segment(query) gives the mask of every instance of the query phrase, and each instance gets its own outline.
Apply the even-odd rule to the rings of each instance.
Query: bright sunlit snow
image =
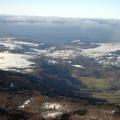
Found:
[[[22,49],[23,46],[29,46],[33,47],[36,46],[34,47],[39,46],[39,44],[28,42],[18,41],[17,42],[15,38],[8,37],[6,38],[1,38],[0,41],[0,45],[1,45],[9,49],[9,50],[13,50],[17,48]]]
[[[120,50],[120,43],[101,43],[99,47],[87,49],[83,50],[83,52],[87,55],[91,57],[98,57],[106,55],[111,52],[113,52],[119,50]]]
[[[31,58],[31,57],[27,55],[21,54],[17,54],[5,52],[1,53],[0,54],[0,69],[5,70],[15,70],[20,71],[20,69],[24,69],[33,68],[30,66],[34,64],[34,63],[28,60]]]

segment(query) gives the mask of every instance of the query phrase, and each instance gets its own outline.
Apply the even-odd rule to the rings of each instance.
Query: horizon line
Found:
[[[59,18],[64,18],[68,19],[66,18],[77,19],[96,19],[101,20],[99,19],[108,20],[120,20],[120,18],[106,18],[98,17],[100,18],[96,17],[80,17],[74,16],[76,17],[70,16],[51,16],[47,15],[49,16],[44,15],[46,16],[42,15],[23,15],[9,14],[0,14],[0,16],[5,16],[16,17],[14,16],[18,17],[16,16],[25,17],[47,17],[45,18],[50,17],[56,18],[54,17]]]

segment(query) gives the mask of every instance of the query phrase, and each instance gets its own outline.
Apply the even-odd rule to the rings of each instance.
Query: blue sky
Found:
[[[22,15],[39,16],[55,16],[68,17],[72,17],[89,18],[111,18],[120,19],[120,0],[0,0],[0,14],[15,15]]]

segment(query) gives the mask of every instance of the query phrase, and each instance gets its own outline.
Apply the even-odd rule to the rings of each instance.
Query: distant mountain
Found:
[[[18,22],[32,22],[30,21],[37,22],[51,22],[55,23],[53,22],[58,23],[69,23],[78,24],[83,23],[90,24],[94,23],[92,24],[96,23],[101,24],[108,24],[115,25],[120,23],[120,20],[110,19],[93,19],[87,18],[89,19],[85,18],[87,19],[82,18],[78,18],[66,17],[59,17],[55,16],[51,17],[39,16],[12,16],[8,15],[10,16],[4,15],[0,15],[0,20],[3,21],[9,22],[13,21]]]
[[[78,39],[79,40],[86,42],[99,42],[116,41],[120,41],[120,33],[119,35],[120,27],[120,20],[110,19],[90,19],[70,18],[56,17],[52,17],[26,16],[0,16],[0,25],[3,29],[0,30],[0,35],[3,36],[8,35],[12,35],[18,38],[24,38],[31,39],[42,40],[52,42],[65,42]]]

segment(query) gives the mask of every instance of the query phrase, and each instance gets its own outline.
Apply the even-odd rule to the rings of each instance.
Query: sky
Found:
[[[67,17],[71,17],[88,18],[105,18],[120,19],[120,0],[0,0],[0,14],[3,15],[19,15],[36,16],[52,16]]]

